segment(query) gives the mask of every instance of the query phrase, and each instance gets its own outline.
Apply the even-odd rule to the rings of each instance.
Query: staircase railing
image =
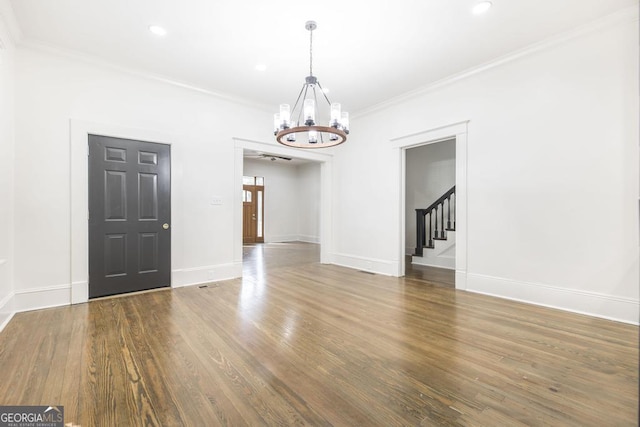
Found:
[[[426,209],[416,209],[416,241],[415,256],[423,256],[423,248],[435,248],[434,240],[446,240],[446,236],[445,231],[455,231],[456,208],[455,197],[455,186],[446,192]],[[445,228],[444,214],[446,204],[447,215],[446,227]]]

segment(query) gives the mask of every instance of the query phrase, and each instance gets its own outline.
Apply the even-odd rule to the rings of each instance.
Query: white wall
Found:
[[[15,49],[7,31],[6,25],[0,15],[0,330],[9,319],[13,311],[13,277],[12,272],[14,261],[13,251],[14,205],[13,191],[14,123],[14,53]]]
[[[234,137],[270,140],[270,112],[219,99],[212,96],[60,56],[21,47],[16,54],[16,126],[15,173],[15,268],[16,310],[70,303],[70,282],[81,282],[85,270],[75,265],[70,268],[71,241],[78,240],[76,229],[85,229],[82,215],[71,225],[70,198],[76,187],[70,180],[70,168],[83,171],[83,165],[70,164],[71,154],[78,151],[73,138],[70,146],[70,123],[97,123],[102,128],[112,128],[123,136],[145,133],[162,135],[162,141],[172,143],[172,255],[173,285],[178,286],[238,276],[242,266],[234,259],[233,234],[234,213],[233,204],[238,189],[234,188]],[[212,197],[222,198],[222,205],[212,205]]]
[[[320,243],[320,222],[321,200],[321,189],[320,185],[321,179],[320,164],[315,162],[301,164],[297,167],[298,171],[297,184],[298,182],[297,197],[302,209],[297,217],[298,221],[298,232],[299,240],[314,243]]]
[[[273,162],[268,160],[244,159],[244,176],[263,176],[265,180],[265,242],[306,241],[319,242],[320,184],[320,168],[318,163],[307,163],[302,165],[288,164],[280,160]]]
[[[431,88],[354,119],[349,143],[336,148],[334,187],[335,248],[343,264],[360,265],[353,260],[366,260],[381,273],[388,270],[390,264],[400,264],[400,154],[391,147],[391,139],[469,120],[467,164],[468,213],[466,282],[469,290],[637,323],[639,290],[638,211],[638,21],[635,8],[620,18],[608,18],[589,29],[506,60],[501,64]]]
[[[468,289],[633,322],[638,322],[638,94],[637,10],[622,19],[612,20],[579,35],[518,56],[495,67],[443,84],[353,119],[349,143],[336,147],[329,170],[333,199],[325,201],[332,214],[331,261],[341,264],[388,274],[399,271],[402,255],[401,165],[399,151],[392,148],[389,140],[468,120],[468,214],[466,278]],[[235,248],[233,200],[239,198],[233,181],[238,167],[232,137],[271,142],[271,112],[48,53],[22,48],[14,53],[0,52],[2,60],[15,57],[15,73],[1,73],[0,89],[15,88],[14,141],[9,137],[12,125],[0,124],[1,148],[15,151],[15,159],[0,176],[16,185],[0,190],[9,202],[4,214],[12,226],[0,227],[5,249],[14,278],[0,285],[0,294],[15,291],[13,305],[19,310],[70,303],[72,244],[78,224],[71,222],[73,188],[71,165],[70,122],[96,123],[134,134],[146,129],[172,143],[173,237],[173,285],[178,286],[239,275],[240,267]],[[12,109],[3,92],[1,108]],[[222,198],[223,205],[211,205],[212,196]]]
[[[415,209],[427,208],[454,185],[456,176],[455,165],[455,140],[448,140],[412,148],[406,151],[406,203],[405,222],[406,226],[405,239],[406,254],[410,255],[414,253],[416,245],[416,220]],[[447,220],[445,211],[445,221]]]

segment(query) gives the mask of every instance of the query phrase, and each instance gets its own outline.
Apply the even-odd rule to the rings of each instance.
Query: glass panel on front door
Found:
[[[243,205],[243,243],[260,243],[264,242],[264,229],[265,225],[264,216],[264,177],[254,176],[243,176],[243,191],[242,195]]]
[[[257,194],[257,237],[263,237],[263,217],[262,219],[263,211],[263,191],[258,189]]]

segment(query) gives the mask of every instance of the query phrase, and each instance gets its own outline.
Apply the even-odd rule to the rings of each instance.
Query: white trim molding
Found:
[[[69,305],[70,298],[71,286],[67,284],[52,286],[23,290],[16,290],[14,294],[14,306],[15,312],[21,312],[48,308]]]
[[[172,271],[172,287],[176,288],[188,286],[198,285],[237,278],[242,276],[242,262],[235,262],[231,263],[180,269],[176,269]]]
[[[638,325],[640,313],[640,300],[615,296],[544,284],[518,281],[485,275],[469,273],[467,277],[467,291],[558,309],[631,324]]]
[[[299,236],[296,234],[292,234],[290,235],[276,235],[272,236],[266,235],[264,239],[266,244],[267,243],[279,243],[290,242],[299,241]]]
[[[394,275],[403,277],[405,270],[406,222],[405,210],[406,206],[406,150],[415,147],[452,139],[455,139],[456,149],[455,163],[456,167],[456,214],[455,283],[456,289],[466,290],[467,256],[467,232],[468,228],[467,213],[467,155],[468,149],[467,145],[468,120],[437,127],[416,133],[390,139],[390,146],[397,151],[397,157],[400,164],[400,175],[399,179],[400,185],[398,205],[399,213],[399,228],[398,267]]]
[[[70,290],[66,303],[82,303],[88,301],[88,170],[88,135],[93,134],[121,138],[156,142],[171,145],[176,138],[171,135],[153,130],[133,128],[110,124],[90,122],[71,118],[70,123],[70,229],[70,280],[71,286],[67,285]],[[177,216],[178,203],[172,202],[171,213],[174,220]],[[172,264],[176,264],[173,256],[175,237],[172,232]],[[171,189],[174,193],[176,181],[172,175]],[[172,145],[172,170],[174,166],[173,161],[175,154],[174,149]]]
[[[167,76],[132,67],[125,66],[96,56],[65,48],[41,41],[31,40],[24,40],[19,43],[20,48],[27,49],[76,61],[104,69],[108,69],[120,73],[143,79],[149,81],[153,81],[210,96],[217,99],[226,101],[248,107],[267,111],[271,111],[272,107],[268,105],[257,103],[248,99],[239,97],[228,93],[218,92],[183,81],[177,80]]]
[[[553,47],[590,33],[611,27],[617,26],[625,22],[637,22],[639,17],[638,5],[628,7],[563,33],[551,37],[487,62],[452,75],[384,101],[365,109],[355,112],[351,116],[355,118],[367,115],[402,103],[419,96],[459,82],[491,69],[510,63],[519,59]]]
[[[73,282],[71,285],[71,304],[76,304],[83,303],[88,301],[88,280],[83,281]]]
[[[319,244],[320,242],[320,237],[315,235],[298,235],[297,241],[308,243]]]
[[[4,328],[8,324],[15,314],[15,309],[14,298],[15,294],[14,295],[13,291],[0,300],[0,333]]]
[[[358,256],[338,253],[333,253],[333,264],[340,266],[367,272],[389,276],[397,276],[398,266],[398,261],[392,261]]]

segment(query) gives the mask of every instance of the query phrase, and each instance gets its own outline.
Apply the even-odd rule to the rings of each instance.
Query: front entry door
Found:
[[[264,194],[264,186],[252,185],[243,185],[243,243],[260,243],[264,242],[263,200]]]
[[[93,135],[89,135],[89,298],[97,297],[171,286],[171,238],[170,145]]]
[[[251,185],[243,185],[243,243],[256,243],[257,233],[257,229],[256,225],[257,221],[256,196],[255,186]]]

